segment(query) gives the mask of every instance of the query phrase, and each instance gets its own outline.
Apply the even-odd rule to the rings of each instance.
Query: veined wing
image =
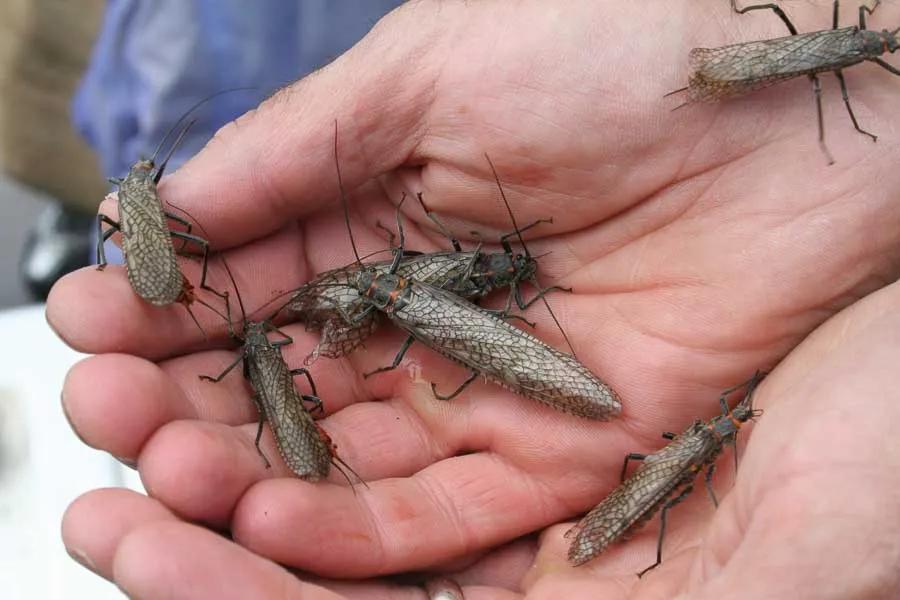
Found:
[[[527,397],[549,405],[559,410],[587,418],[604,420],[620,411],[621,407],[617,394],[573,357],[557,350],[524,331],[445,290],[411,280],[409,284],[409,302],[389,313],[395,323],[432,349],[482,374],[493,381]]]
[[[568,560],[575,565],[583,564],[603,552],[608,546],[648,520],[680,484],[688,477],[694,477],[691,466],[703,456],[708,440],[697,427],[703,424],[696,423],[665,447],[656,453],[649,455],[637,470],[565,534],[565,538],[573,538],[568,553]]]
[[[861,42],[855,27],[834,30],[828,30],[753,42],[743,43],[716,48],[696,48],[690,51],[689,60],[691,70],[688,93],[689,101],[712,101],[757,90],[797,76],[842,68],[863,61]]]
[[[258,404],[262,406],[282,457],[290,469],[302,478],[313,482],[328,475],[331,463],[331,452],[319,433],[315,422],[305,407],[288,368],[278,349],[270,347],[258,348],[250,364],[250,378],[256,394]]]

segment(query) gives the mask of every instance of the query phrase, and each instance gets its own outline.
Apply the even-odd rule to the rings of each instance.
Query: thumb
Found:
[[[423,119],[431,100],[440,61],[435,58],[435,36],[440,35],[436,20],[418,13],[426,12],[415,5],[407,5],[386,16],[363,40],[326,67],[276,92],[259,106],[220,129],[203,150],[159,186],[161,199],[189,212],[202,224],[215,248],[235,246],[281,228],[287,220],[303,217],[334,201],[338,192],[334,153],[334,123],[338,128],[338,158],[347,190],[401,165],[421,138]]]

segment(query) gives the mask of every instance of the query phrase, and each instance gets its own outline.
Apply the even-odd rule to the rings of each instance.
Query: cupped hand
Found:
[[[772,372],[753,397],[754,406],[764,412],[750,432],[742,432],[740,469],[734,478],[729,455],[720,458],[715,483],[720,504],[715,511],[697,481],[697,492],[669,512],[661,565],[640,580],[634,574],[652,562],[657,545],[658,520],[582,567],[566,565],[565,525],[551,526],[537,539],[525,537],[456,568],[467,599],[526,597],[536,599],[574,598],[691,599],[748,598],[894,598],[900,591],[900,502],[900,448],[893,441],[893,425],[900,416],[900,393],[894,383],[900,335],[900,284],[894,284],[849,307],[823,325]],[[311,583],[201,527],[183,523],[157,500],[123,490],[95,490],[78,499],[68,511],[63,527],[64,540],[74,556],[136,597],[193,597],[422,598],[422,589],[383,581],[345,582],[316,579]],[[311,524],[298,523],[289,536],[304,537]],[[339,540],[320,541],[323,552]]]
[[[249,309],[323,271],[353,261],[336,189],[332,123],[337,119],[339,160],[352,205],[354,232],[361,254],[385,248],[375,223],[390,224],[400,195],[420,192],[461,238],[490,240],[511,228],[483,154],[491,155],[520,224],[552,216],[555,223],[534,229],[529,250],[541,258],[542,281],[575,289],[549,298],[580,359],[619,391],[625,405],[620,419],[604,424],[577,420],[480,382],[448,404],[431,397],[430,380],[447,390],[466,373],[420,347],[394,372],[363,380],[361,374],[388,363],[402,337],[381,332],[364,349],[341,361],[319,360],[312,368],[328,416],[322,421],[342,456],[369,484],[369,489],[289,479],[267,436],[262,448],[276,464],[268,471],[253,446],[255,418],[247,387],[236,372],[217,385],[197,380],[197,374],[216,374],[233,360],[220,318],[196,309],[213,342],[205,342],[180,306],[157,310],[134,297],[122,272],[83,270],[59,282],[48,303],[48,319],[64,339],[79,350],[99,354],[72,369],[64,390],[64,407],[85,442],[136,463],[154,500],[185,519],[226,530],[253,552],[322,577],[351,578],[469,564],[491,548],[584,511],[615,485],[624,453],[657,449],[660,433],[715,414],[718,391],[774,364],[829,316],[898,277],[900,230],[895,162],[900,134],[889,73],[870,65],[846,73],[856,116],[881,138],[875,145],[852,129],[837,94],[825,94],[825,126],[837,163],[829,167],[816,145],[815,116],[807,83],[797,80],[726,104],[686,106],[662,95],[685,84],[689,48],[783,35],[781,22],[764,11],[739,17],[724,2],[670,2],[657,10],[620,2],[411,2],[383,20],[366,39],[332,65],[279,93],[220,132],[202,153],[161,185],[161,197],[191,213],[228,258]],[[447,247],[413,202],[404,205],[409,249],[428,250]],[[827,27],[831,12],[820,4],[791,12],[801,30]],[[295,343],[284,351],[290,365],[299,366],[316,337],[288,324]],[[542,310],[532,309],[538,335],[559,346],[562,338]],[[885,5],[870,20],[873,25],[898,21],[900,9]],[[213,287],[228,287],[227,279],[214,267]]]

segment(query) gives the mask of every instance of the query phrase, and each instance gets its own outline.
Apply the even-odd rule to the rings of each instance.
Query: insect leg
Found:
[[[281,330],[279,328],[272,325],[268,322],[266,322],[266,329],[271,332],[276,333],[284,338],[284,339],[271,342],[270,341],[271,345],[275,347],[287,345],[293,343],[292,337],[286,334]]]
[[[671,432],[663,432],[661,436],[665,439],[670,440],[670,441],[675,439],[676,435],[675,433]]]
[[[260,442],[265,421],[265,411],[264,407],[255,394],[252,399],[257,408],[259,417],[258,426],[254,444],[257,451],[262,458],[268,470],[271,466],[270,462],[260,447]]]
[[[545,296],[548,292],[555,291],[561,291],[570,293],[573,291],[571,287],[551,286],[544,288],[538,288],[538,292],[531,299],[526,302],[522,296],[520,285],[516,282],[511,286],[510,295],[507,302],[507,309],[510,308],[513,296],[517,305],[521,310],[525,310],[538,300]]]
[[[394,359],[391,365],[379,368],[367,373],[363,374],[364,378],[367,378],[372,375],[378,373],[395,369],[399,364],[413,342],[415,338],[413,336],[409,336],[404,342]]]
[[[656,562],[643,570],[637,574],[639,578],[649,571],[658,566],[661,562],[661,554],[662,546],[666,525],[667,514],[668,510],[682,501],[690,494],[693,489],[693,485],[688,485],[678,496],[673,499],[668,500],[664,505],[661,511],[660,520],[660,528],[657,546]]]
[[[167,211],[163,211],[166,217],[183,225],[187,228],[185,233],[191,234],[193,226],[192,223],[187,220]],[[182,245],[178,252],[179,254],[183,252],[187,244],[187,240],[182,240]]]
[[[208,241],[195,235],[182,232],[170,231],[171,236],[186,241],[191,241],[199,245],[203,249],[202,260],[202,266],[201,279],[199,285],[200,288],[211,292],[220,298],[225,299],[227,295],[214,289],[206,284],[210,246]]]
[[[638,460],[642,461],[646,458],[646,454],[634,453],[630,453],[625,456],[622,469],[620,475],[620,482],[623,482],[625,480],[625,476],[628,464],[630,460]]]
[[[533,275],[530,281],[538,290],[535,296],[528,302],[523,302],[519,282],[514,280],[511,285],[510,294],[507,299],[506,310],[508,311],[510,307],[510,300],[514,293],[517,304],[521,310],[525,310],[538,299],[542,299],[551,317],[565,340],[567,345],[571,351],[573,356],[576,354],[568,336],[557,319],[545,297],[546,294],[551,291],[561,291],[571,293],[573,289],[559,286],[552,286],[545,288],[541,288],[536,276],[537,275]]]
[[[822,118],[822,84],[819,80],[819,77],[815,75],[810,75],[809,78],[813,85],[813,94],[816,99],[816,114],[818,118],[819,128],[819,146],[827,159],[829,165],[834,165],[834,158],[828,150],[828,146],[825,145],[825,124]]]
[[[459,240],[454,237],[445,226],[432,211],[430,211],[424,202],[423,195],[420,191],[416,196],[427,217],[436,225],[444,236],[447,237],[456,252],[461,252],[462,250]]]
[[[860,128],[856,118],[849,102],[848,92],[846,86],[844,77],[841,70],[835,70],[835,76],[839,79],[843,99],[854,126],[857,131],[872,138],[873,141],[877,141],[877,136]]]
[[[505,234],[499,239],[504,252],[511,256],[513,254],[511,246],[507,240],[511,237],[517,237],[522,233],[540,224],[552,224],[554,219],[551,218],[547,219],[539,219],[525,226],[517,231],[515,231]]]
[[[706,471],[704,479],[706,488],[711,500],[716,508],[718,507],[718,501],[712,486],[711,482],[716,466],[713,462]]]
[[[301,374],[306,377],[310,386],[311,390],[313,396],[318,397],[317,389],[309,371],[305,368],[297,368],[290,371],[291,377],[296,376]]]
[[[202,380],[209,381],[215,383],[219,382],[243,359],[243,355],[239,354],[236,360],[227,367],[219,376],[213,377],[206,375],[199,375],[198,377]]]
[[[324,408],[322,400],[316,396],[304,394],[301,394],[301,400],[311,404],[313,408],[306,408],[304,405],[304,409],[311,414],[317,410],[320,416],[324,416]]]
[[[97,270],[103,270],[108,263],[105,256],[104,243],[117,231],[121,230],[120,224],[114,221],[103,213],[98,214],[97,224],[99,236],[96,251],[98,265]],[[103,223],[107,224],[111,227],[104,232],[102,227]]]
[[[897,68],[883,60],[879,58],[874,58],[869,60],[871,60],[891,73],[900,76],[900,72]]]
[[[862,31],[867,29],[865,13],[867,12],[871,15],[874,14],[875,9],[881,4],[881,0],[875,0],[875,1],[871,8],[864,3],[860,5],[859,10],[859,27]]]
[[[434,397],[440,400],[450,400],[458,395],[470,384],[476,379],[479,374],[477,371],[472,371],[467,379],[452,393],[446,396],[439,394],[436,390],[436,384],[432,383],[431,386]]]
[[[719,403],[723,415],[727,415],[730,410],[727,403],[727,397],[739,389],[747,387],[747,391],[744,401],[747,401],[753,394],[760,381],[765,377],[766,373],[763,371],[757,370],[752,377],[748,380],[726,389],[720,394]]]
[[[509,314],[509,307],[502,309],[493,309],[481,308],[484,312],[492,314],[500,318],[511,320],[518,320],[523,322],[532,328],[536,328],[536,323],[529,321],[524,317],[520,315]]]
[[[308,370],[302,367],[290,370],[290,375],[293,377],[299,375],[305,375],[309,383],[312,395],[301,394],[302,401],[311,403],[314,407],[307,412],[318,411],[320,415],[324,415],[324,410],[323,403],[318,396],[315,384]]]
[[[740,9],[737,4],[737,0],[732,0],[731,4],[734,11],[739,14],[743,14],[750,11],[765,9],[771,9],[785,24],[792,35],[796,35],[799,33],[787,16],[780,7],[773,3],[754,5],[748,6]]]
[[[399,244],[392,263],[389,270],[389,273],[396,273],[403,256],[403,251],[405,244],[405,235],[402,223],[402,213],[401,209],[406,197],[405,192],[401,197],[396,210],[396,216],[399,240]]]

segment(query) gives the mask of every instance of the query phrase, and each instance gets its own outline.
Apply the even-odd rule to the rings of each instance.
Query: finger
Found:
[[[129,355],[102,355],[87,358],[74,365],[67,375],[63,385],[62,396],[63,407],[71,425],[81,439],[91,447],[104,450],[121,459],[136,460],[141,448],[153,432],[163,424],[175,419],[195,417],[195,413],[177,386],[152,363]]]
[[[201,264],[183,259],[180,264],[187,279],[193,283],[197,297],[210,304],[220,315],[197,302],[190,307],[204,331],[199,330],[183,305],[153,306],[136,296],[128,283],[124,267],[111,265],[101,272],[93,268],[82,269],[64,277],[52,288],[47,307],[47,321],[70,346],[88,353],[126,352],[150,358],[162,358],[221,343],[229,337],[224,313],[229,312],[239,331],[242,303],[249,318],[263,318],[272,314],[289,300],[288,291],[296,288],[316,273],[347,264],[353,260],[349,242],[336,249],[334,240],[347,240],[347,230],[342,215],[336,210],[323,217],[314,219],[305,229],[290,225],[267,237],[222,253],[238,287],[236,292],[222,260],[215,256],[209,260],[207,284],[218,292],[229,291],[229,311],[221,299],[199,288]],[[384,240],[368,225],[394,217],[394,208],[383,199],[367,198],[365,221],[353,217],[354,235],[362,255],[385,249]],[[409,227],[410,244],[428,245],[415,227]]]
[[[537,537],[533,535],[528,535],[490,551],[485,556],[479,557],[462,569],[453,569],[447,571],[448,576],[463,586],[487,586],[509,590],[522,590],[524,577],[533,568],[537,549]]]
[[[159,502],[129,490],[109,488],[88,492],[74,501],[64,514],[62,529],[63,541],[73,558],[102,577],[114,581],[135,597],[181,597],[185,594],[195,594],[199,597],[231,597],[214,591],[224,584],[229,593],[234,589],[239,597],[272,597],[271,592],[279,585],[287,585],[276,597],[337,598],[343,593],[352,598],[407,598],[421,600],[423,592],[413,587],[400,588],[377,582],[346,583],[323,581],[319,583],[336,590],[327,596],[322,587],[302,582],[275,565],[248,553],[227,540],[200,528],[183,523]],[[233,583],[225,573],[217,573],[218,568],[244,571]],[[170,593],[164,593],[152,583],[155,577],[163,577]],[[307,595],[293,596],[298,590]],[[220,559],[221,563],[207,562]]]
[[[546,480],[538,480],[491,453],[477,453],[442,460],[410,478],[382,480],[370,483],[370,490],[357,490],[357,494],[331,486],[316,486],[300,490],[291,480],[268,480],[251,487],[235,509],[232,525],[235,537],[248,547],[280,562],[327,576],[338,575],[357,577],[430,567],[507,541],[554,520],[569,511],[563,493],[555,494],[536,493],[534,488],[550,486]],[[295,536],[283,536],[285,530],[304,532]]]
[[[710,598],[736,582],[749,568],[762,576],[743,585],[749,595],[788,593],[801,580],[813,596],[826,596],[838,589],[841,597],[865,596],[874,583],[881,590],[896,586],[896,560],[877,549],[893,547],[898,529],[884,515],[896,510],[900,451],[893,441],[893,425],[900,416],[900,398],[896,386],[897,341],[900,331],[896,308],[900,301],[900,287],[896,283],[869,296],[836,316],[809,337],[775,372],[762,391],[760,405],[764,410],[741,462],[734,503],[723,505],[703,552],[691,574],[691,582],[699,589],[697,597]],[[791,578],[785,579],[773,576],[777,564],[791,564]],[[836,549],[823,558],[810,554],[825,544]],[[852,518],[847,517],[847,507],[852,507]]]
[[[338,456],[366,481],[413,475],[433,463],[463,452],[490,450],[504,456],[524,472],[533,472],[542,485],[553,487],[570,503],[557,506],[560,516],[570,515],[596,501],[595,486],[609,486],[619,466],[621,453],[609,453],[609,447],[633,447],[626,432],[617,424],[591,423],[560,414],[544,406],[525,402],[485,384],[476,384],[466,397],[450,403],[434,399],[428,382],[399,375],[392,389],[385,391],[387,402],[356,402],[319,421],[336,443]],[[246,490],[261,479],[292,476],[279,458],[269,427],[263,431],[260,450],[273,467],[268,470],[254,445],[257,429],[255,419],[238,428],[193,421],[179,421],[163,427],[141,451],[140,469],[145,484],[152,494],[183,515],[221,527],[227,522],[237,501]],[[327,404],[346,395],[346,382],[338,377],[320,377],[320,396]],[[238,401],[248,405],[249,390]],[[533,431],[539,426],[544,436],[535,437]],[[340,482],[338,474],[332,474],[332,481]],[[340,364],[326,361],[325,366]]]
[[[324,483],[308,484],[297,479],[282,460],[270,429],[266,426],[260,441],[260,450],[256,450],[257,423],[236,427],[198,421],[175,421],[160,428],[141,451],[139,465],[143,483],[151,494],[185,517],[219,527],[227,526],[236,505],[247,489],[266,478],[293,478],[301,495],[309,485],[328,485]],[[412,415],[381,403],[366,403],[352,406],[319,422],[334,442],[338,456],[365,481],[374,481],[386,476],[408,475],[426,467],[449,450],[437,447],[426,435],[410,435]],[[342,487],[344,478],[333,469],[328,479]],[[266,468],[266,459],[272,467]]]
[[[47,306],[47,320],[56,332],[73,348],[89,353],[122,352],[153,358],[166,357],[227,339],[227,326],[222,317],[195,303],[191,308],[211,342],[206,342],[183,305],[159,307],[151,305],[135,295],[125,275],[124,267],[110,266],[103,271],[88,267],[65,276],[52,288]],[[248,311],[258,309],[271,299],[274,290],[283,291],[295,288],[308,277],[302,256],[302,236],[295,230],[286,228],[272,236],[226,254],[226,258],[235,277],[244,303]],[[210,263],[209,285],[218,290],[230,290],[231,283],[222,266],[214,258]],[[200,265],[182,260],[181,265],[189,280],[199,285]],[[224,303],[213,295],[197,290],[198,295],[220,312],[225,313]],[[234,306],[231,311],[235,320],[240,318],[239,306]],[[232,293],[231,303],[236,304],[236,294]],[[269,313],[279,306],[276,301]]]
[[[222,428],[222,442],[249,449],[256,434],[257,412],[251,398],[254,393],[237,367],[218,383],[199,380],[198,374],[217,374],[237,357],[235,352],[213,351],[173,359],[159,365],[130,355],[112,354],[90,357],[76,364],[70,371],[64,383],[62,398],[64,409],[78,435],[90,446],[107,451],[118,458],[135,461],[149,438],[163,425],[178,419],[200,419],[228,425],[254,425],[235,429]],[[444,418],[447,411],[435,412],[422,403],[422,415],[406,402],[364,403],[345,411],[346,406],[371,398],[344,361],[323,361],[315,370],[317,389],[325,415],[334,415],[325,424],[344,459],[354,463],[356,457],[365,457],[358,464],[359,471],[366,479],[411,474],[439,457],[456,452],[464,427],[442,427],[445,436],[431,436],[427,430]],[[300,364],[305,351],[290,345],[283,348],[287,364]],[[311,392],[305,379],[301,377],[295,383],[302,392]],[[212,462],[209,468],[229,469],[228,465]],[[176,447],[191,442],[175,439]]]
[[[179,522],[172,522],[137,528],[122,539],[116,551],[114,569],[116,583],[131,597],[144,598],[278,598],[289,597],[330,600],[344,597],[316,585],[304,583],[274,563],[264,559],[205,529]]]
[[[215,243],[226,247],[250,240],[279,228],[285,220],[309,214],[337,195],[333,147],[335,119],[338,123],[340,161],[347,189],[402,164],[422,134],[421,120],[431,100],[439,62],[432,59],[436,41],[447,34],[432,11],[404,7],[382,20],[362,41],[327,67],[281,91],[249,113],[221,129],[203,151],[160,186],[160,194],[173,203],[186,208],[205,225]],[[394,43],[401,31],[403,43]]]
[[[87,492],[72,502],[63,516],[62,527],[62,538],[67,551],[75,560],[104,578],[112,580],[114,555],[122,537],[134,529],[152,522],[177,521],[176,517],[159,502],[130,490],[109,488]]]

